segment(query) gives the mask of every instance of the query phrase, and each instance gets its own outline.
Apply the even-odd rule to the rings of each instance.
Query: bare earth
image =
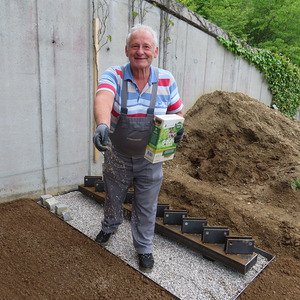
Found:
[[[227,225],[233,234],[252,235],[255,240],[256,246],[276,256],[276,258],[246,290],[239,299],[300,299],[300,188],[293,190],[290,183],[300,178],[300,123],[241,93],[217,92],[202,96],[185,117],[186,135],[176,151],[174,160],[165,163],[164,172],[164,180],[159,201],[170,203],[173,208],[187,209],[189,216],[202,216],[207,218],[211,225]]]
[[[189,216],[206,217],[211,225],[227,225],[232,234],[251,235],[255,240],[256,246],[276,256],[275,260],[252,282],[239,299],[284,299],[293,300],[300,299],[300,189],[295,190],[291,189],[291,183],[300,177],[300,123],[243,94],[218,92],[202,96],[191,110],[185,116],[186,135],[177,149],[174,160],[164,163],[164,180],[158,202],[168,203],[174,208],[187,209]],[[166,299],[173,299],[172,295],[113,255],[31,200],[20,200],[0,205],[0,299]]]
[[[0,204],[0,291],[0,300],[24,300],[41,299],[66,300],[83,299],[89,300],[116,299],[120,300],[127,299],[144,299],[176,299],[172,295],[155,283],[100,246],[41,206],[30,199],[23,199]]]

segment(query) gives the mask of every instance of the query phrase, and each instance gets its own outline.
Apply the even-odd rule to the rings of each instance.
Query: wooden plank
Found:
[[[79,185],[77,190],[89,197],[95,200],[99,203],[102,204],[104,204],[105,199],[105,195],[104,192],[95,192],[95,191],[94,187],[86,187],[83,185]]]

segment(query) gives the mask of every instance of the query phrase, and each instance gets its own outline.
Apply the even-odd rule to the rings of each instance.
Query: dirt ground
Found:
[[[40,299],[67,300],[82,299],[91,300],[114,299],[122,300],[143,299],[175,299],[172,295],[155,283],[100,246],[41,206],[30,199],[24,199],[0,204],[0,300],[27,300]]]
[[[300,122],[292,119],[241,93],[217,92],[202,96],[190,111],[185,116],[185,137],[177,149],[174,160],[166,162],[164,168],[164,180],[159,201],[171,204],[172,208],[187,209],[189,216],[206,217],[210,225],[227,225],[232,233],[253,236],[256,246],[276,256],[274,260],[245,291],[238,299],[300,299],[300,188],[293,190],[290,184],[300,178]]]
[[[276,256],[275,260],[249,285],[239,299],[243,300],[270,299],[300,299],[300,189],[295,190],[291,189],[291,183],[300,177],[300,123],[243,94],[218,92],[202,96],[191,110],[185,116],[186,135],[178,148],[174,160],[164,163],[164,180],[158,202],[170,204],[172,208],[188,209],[188,216],[207,217],[209,225],[225,225],[229,227],[231,234],[250,235],[254,238],[256,246]],[[31,200],[24,200],[0,204],[0,299],[168,299],[172,299],[171,295],[120,260]]]

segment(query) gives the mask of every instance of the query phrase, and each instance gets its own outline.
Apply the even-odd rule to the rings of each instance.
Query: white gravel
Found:
[[[210,261],[202,257],[202,255],[186,247],[172,241],[160,235],[156,234],[154,240],[154,249],[153,253],[155,260],[155,265],[152,273],[145,275],[167,290],[181,299],[199,299],[203,300],[210,299],[236,299],[239,295],[247,286],[268,263],[267,259],[259,255],[257,262],[247,274],[243,275],[226,267],[219,263]],[[103,205],[77,191],[54,197],[60,202],[59,203],[66,204],[71,211],[71,219],[68,223],[88,237],[94,240],[101,228],[101,221],[103,217]],[[107,249],[112,253],[119,257],[131,266],[138,270],[138,265],[137,256],[133,246],[129,220],[125,220],[119,228],[116,234],[114,234]]]

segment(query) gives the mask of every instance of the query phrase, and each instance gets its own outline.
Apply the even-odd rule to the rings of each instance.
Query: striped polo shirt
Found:
[[[143,91],[140,92],[133,78],[130,67],[130,63],[125,64],[125,70],[124,79],[128,81],[127,116],[130,117],[145,117],[147,114],[147,110],[150,104],[152,89],[152,85],[154,82],[158,82],[157,97],[155,106],[154,115],[173,114],[182,110],[183,106],[182,102],[178,93],[178,90],[176,82],[172,74],[168,71],[162,69],[158,69],[158,79],[156,75],[155,70],[151,65],[151,70],[149,79]],[[123,74],[120,66],[115,66],[109,68],[104,72],[99,80],[99,83],[97,91],[106,90],[112,92],[114,96],[114,103],[111,115],[111,126],[110,131],[113,132],[116,127],[117,121],[121,111],[121,95]]]

